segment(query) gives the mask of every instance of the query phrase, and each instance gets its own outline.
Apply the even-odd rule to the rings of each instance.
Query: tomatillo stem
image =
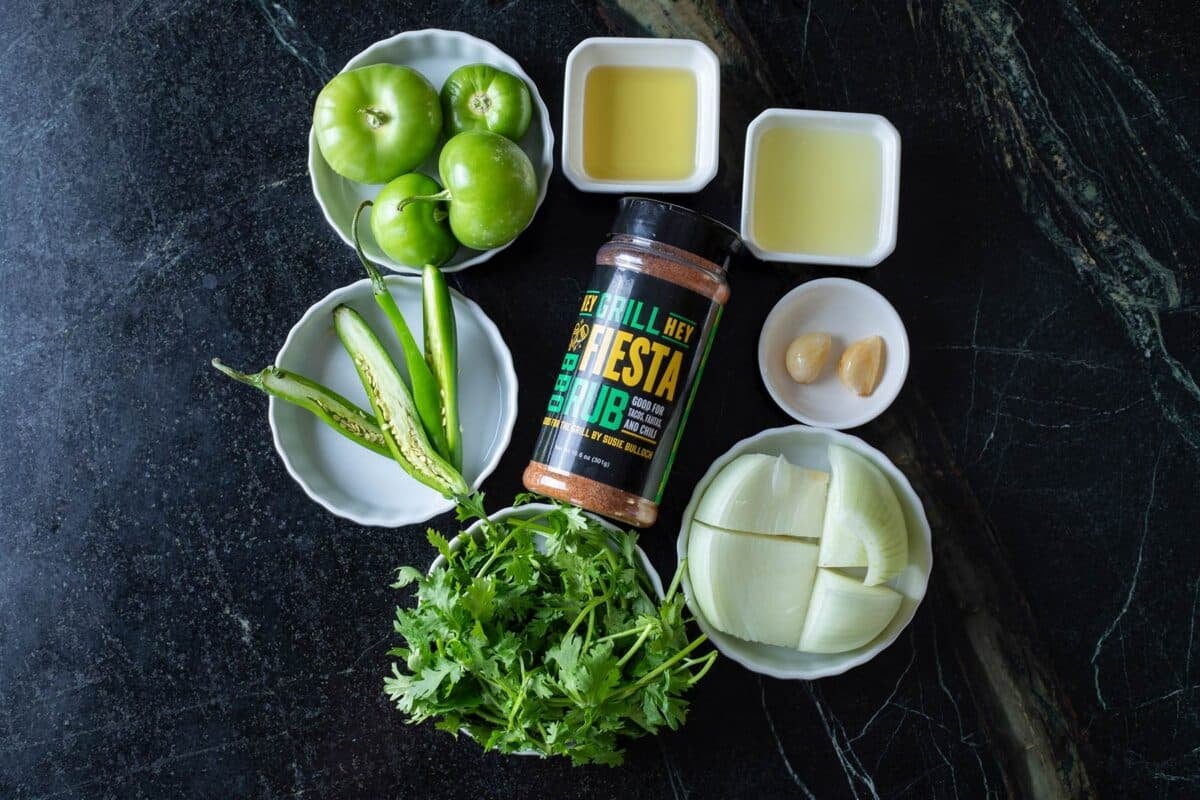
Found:
[[[491,110],[493,103],[491,98],[486,91],[477,91],[471,95],[468,101],[468,105],[472,113],[481,116],[485,115]]]
[[[448,201],[452,199],[451,191],[447,189],[435,194],[429,195],[413,196],[401,200],[397,206],[397,212],[401,212],[410,204],[414,202],[439,202]]]
[[[382,127],[388,120],[388,115],[384,112],[374,108],[367,107],[358,109],[358,111],[366,116],[369,126],[374,129]]]

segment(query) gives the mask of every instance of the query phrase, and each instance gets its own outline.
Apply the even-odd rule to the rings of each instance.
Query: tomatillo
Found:
[[[532,118],[533,105],[530,93],[524,81],[519,77],[486,64],[464,65],[452,72],[443,85],[440,93],[445,130],[448,137],[469,130],[487,130],[515,141],[519,140],[528,129]]]
[[[531,222],[537,205],[538,189],[533,165],[522,149],[504,136],[481,130],[461,132],[446,143],[439,157],[439,172],[445,189],[440,193],[410,198],[400,203],[401,210],[410,203],[449,202],[449,224],[454,235],[461,244],[480,251],[500,247],[512,242]]]
[[[316,100],[313,125],[320,151],[333,170],[344,177],[363,183],[382,183],[413,169],[429,156],[437,142],[442,124],[441,108],[436,90],[424,76],[411,68],[392,64],[377,64],[340,73],[322,89]]]
[[[458,246],[448,223],[448,211],[439,203],[421,203],[408,205],[403,202],[414,196],[435,194],[441,191],[441,187],[434,179],[419,173],[409,173],[395,178],[384,187],[375,199],[370,218],[371,231],[378,245],[391,259],[408,266],[441,265],[453,256]]]

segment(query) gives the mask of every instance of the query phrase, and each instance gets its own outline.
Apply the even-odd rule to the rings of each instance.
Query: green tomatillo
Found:
[[[411,68],[392,64],[377,64],[341,73],[333,78],[318,95],[314,110],[313,125],[320,151],[333,170],[344,177],[363,183],[383,183],[416,167],[432,153],[441,131],[442,117],[437,92],[425,77]]]
[[[458,68],[447,78],[441,89],[441,101],[446,135],[451,136],[469,130],[487,130],[515,141],[519,140],[528,129],[532,118],[533,105],[529,90],[521,78],[486,64],[469,64]]]
[[[371,231],[378,245],[390,258],[403,265],[420,268],[425,265],[441,265],[453,256],[458,246],[448,223],[448,211],[439,203],[420,203],[407,205],[403,202],[412,197],[435,194],[441,191],[441,187],[434,179],[419,173],[409,173],[398,177],[388,183],[376,197],[370,218]]]
[[[503,136],[486,131],[466,131],[451,138],[444,146],[439,157],[439,172],[445,189],[439,193],[408,198],[400,203],[401,211],[410,204],[448,202],[450,227],[456,239],[462,244],[473,249],[484,250],[505,246],[515,239],[532,220],[538,201],[537,178],[532,164],[521,148]]]

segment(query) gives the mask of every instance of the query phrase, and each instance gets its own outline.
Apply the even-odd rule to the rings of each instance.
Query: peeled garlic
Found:
[[[814,332],[803,334],[792,341],[786,352],[786,367],[789,374],[797,383],[806,384],[810,383],[818,377],[829,357],[833,339],[829,333]]]
[[[884,343],[882,338],[876,335],[855,341],[847,347],[840,358],[838,365],[838,374],[841,381],[848,389],[863,397],[871,395],[877,386],[881,374],[884,354]]]

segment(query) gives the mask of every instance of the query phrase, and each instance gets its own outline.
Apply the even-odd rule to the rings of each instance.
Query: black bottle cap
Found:
[[[618,212],[611,233],[641,237],[685,250],[717,265],[723,270],[727,270],[732,257],[741,250],[743,243],[737,232],[728,226],[712,218],[679,205],[647,198],[630,196],[620,199]]]

